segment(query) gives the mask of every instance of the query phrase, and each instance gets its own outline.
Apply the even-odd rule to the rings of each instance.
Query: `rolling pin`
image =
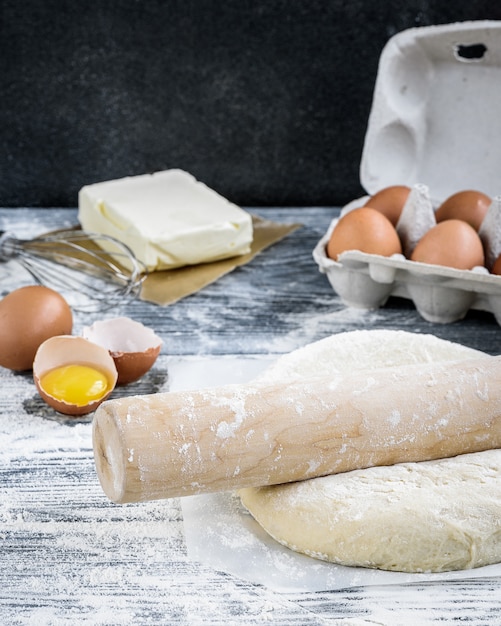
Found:
[[[93,423],[93,444],[96,469],[103,491],[115,503],[135,502],[289,482],[374,466],[436,459],[501,447],[501,357],[487,356],[468,360],[380,369],[353,375],[310,378],[295,382],[235,384],[206,389],[161,393],[108,400],[97,409]]]

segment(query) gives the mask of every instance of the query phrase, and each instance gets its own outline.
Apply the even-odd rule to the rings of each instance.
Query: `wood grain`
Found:
[[[109,400],[97,408],[93,421],[93,443],[97,472],[104,491],[113,502],[123,503],[286,483],[381,465],[444,458],[501,447],[501,357],[481,357],[458,362],[411,365],[343,376],[324,376],[290,382],[255,382],[143,395]]]
[[[500,578],[467,579],[452,583],[361,587],[332,592],[293,594],[280,594],[188,560],[178,499],[120,506],[110,504],[99,485],[92,456],[91,417],[72,420],[56,414],[39,399],[30,376],[0,370],[0,623],[11,625],[150,625],[190,624],[319,626],[329,624],[352,626],[383,624],[388,626],[468,624],[474,626],[494,626],[501,623],[501,582]],[[200,292],[165,309],[138,301],[106,315],[126,314],[154,328],[164,341],[163,352],[151,372],[129,388],[117,390],[117,394],[148,393],[169,389],[168,359],[203,356],[278,355],[333,333],[364,328],[400,329],[431,334],[494,354],[501,353],[501,330],[491,315],[471,311],[463,322],[442,326],[424,322],[409,302],[393,298],[384,308],[372,313],[345,308],[312,260],[311,252],[337,209],[312,207],[307,209],[263,209],[256,212],[277,221],[300,221],[304,226],[242,267]],[[76,223],[76,209],[25,209],[0,209],[0,228],[26,236]],[[30,280],[13,261],[0,267],[0,283],[2,295]],[[93,316],[76,315],[75,333],[92,321]]]

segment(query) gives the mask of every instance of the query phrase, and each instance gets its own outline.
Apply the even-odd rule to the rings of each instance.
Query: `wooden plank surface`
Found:
[[[109,504],[98,484],[93,462],[90,435],[90,417],[72,421],[57,415],[38,398],[30,375],[0,370],[0,624],[110,624],[223,624],[372,625],[455,624],[492,625],[501,623],[501,578],[491,577],[453,582],[361,587],[332,592],[291,594],[278,593],[190,561],[187,555],[179,500],[120,506]],[[366,328],[400,329],[428,333],[495,354],[501,353],[501,329],[489,313],[470,312],[464,321],[448,325],[433,325],[422,320],[408,301],[395,299],[378,311],[363,311],[345,308],[312,260],[311,251],[337,210],[315,207],[306,209],[261,209],[254,212],[281,222],[303,222],[303,227],[244,266],[193,296],[165,308],[138,301],[119,311],[152,327],[164,340],[163,352],[152,371],[144,379],[119,393],[149,393],[169,388],[168,359],[209,355],[279,355],[333,333]],[[0,209],[0,229],[26,236],[76,223],[75,209]],[[13,261],[0,266],[0,287],[2,295],[28,280]],[[80,314],[75,318],[75,333],[92,320],[92,316]]]

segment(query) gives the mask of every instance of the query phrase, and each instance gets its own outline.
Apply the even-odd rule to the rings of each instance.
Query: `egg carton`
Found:
[[[326,247],[331,234],[339,220],[335,218],[313,251],[313,256],[321,272],[325,273],[331,285],[346,305],[358,308],[375,309],[384,305],[391,295],[411,299],[422,317],[428,321],[436,323],[449,323],[462,319],[470,308],[492,312],[501,325],[501,276],[490,274],[486,267],[476,267],[471,270],[462,270],[408,260],[404,255],[398,254],[388,257],[352,250],[341,253],[336,262],[327,256]],[[396,228],[406,248],[411,249],[415,243],[431,226],[421,210],[428,188],[423,185],[415,185],[412,190]],[[501,196],[494,199],[479,231],[486,250],[486,258],[494,260],[501,251]],[[342,209],[341,216],[365,203],[368,195]],[[418,211],[420,219],[413,219]],[[433,209],[430,203],[434,225]]]
[[[501,170],[501,142],[491,141],[500,131],[499,103],[501,96],[501,21],[481,21],[416,28],[403,31],[389,40],[381,55],[360,168],[361,182],[368,195],[353,201],[342,209],[341,216],[365,203],[368,198],[382,188],[394,185],[406,185],[412,188],[397,227],[405,252],[412,248],[420,237],[435,224],[434,211],[440,203],[455,192],[473,188],[491,196],[493,200],[479,232],[486,251],[486,264],[488,268],[501,250],[501,200],[498,175]],[[422,317],[433,323],[449,323],[460,320],[472,309],[491,312],[501,326],[501,276],[491,275],[485,267],[463,270],[411,261],[401,254],[385,257],[353,250],[342,253],[336,262],[326,256],[326,246],[338,219],[334,219],[313,251],[314,259],[344,303],[357,308],[374,309],[383,306],[391,295],[411,299]]]

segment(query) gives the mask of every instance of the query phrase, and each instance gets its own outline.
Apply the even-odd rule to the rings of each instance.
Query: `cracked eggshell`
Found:
[[[119,317],[111,319],[94,322],[91,326],[85,327],[82,332],[82,336],[108,350],[115,363],[118,373],[118,379],[117,384],[124,385],[136,381],[149,371],[155,362],[160,352],[163,343],[160,337],[151,329],[138,322],[127,317]]]
[[[70,335],[62,335],[50,338],[41,344],[36,353],[33,364],[33,377],[37,390],[44,401],[58,412],[72,416],[80,416],[92,412],[105,400],[110,396],[117,383],[117,370],[113,359],[107,350],[81,337]],[[106,391],[100,398],[83,405],[79,405],[63,401],[54,397],[43,388],[42,380],[44,375],[50,371],[66,365],[87,365],[93,367],[105,375],[108,383]]]

